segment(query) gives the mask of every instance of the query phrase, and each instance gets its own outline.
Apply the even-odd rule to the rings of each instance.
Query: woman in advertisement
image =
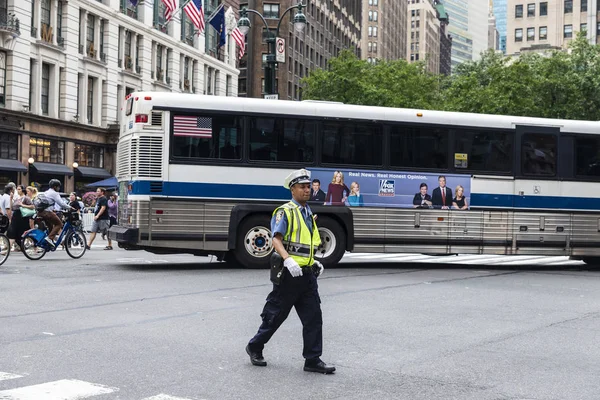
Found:
[[[345,202],[350,191],[348,187],[344,183],[344,177],[342,171],[335,171],[331,183],[329,184],[327,193],[324,205],[330,204],[333,205],[345,205]]]
[[[360,194],[360,187],[358,183],[353,181],[350,187],[350,194],[347,199],[348,205],[351,206],[361,207],[365,204],[363,202],[363,198]]]
[[[455,196],[453,199],[452,205],[454,209],[464,210],[468,210],[468,206],[466,198],[464,195],[464,189],[462,185],[457,185],[455,191]]]

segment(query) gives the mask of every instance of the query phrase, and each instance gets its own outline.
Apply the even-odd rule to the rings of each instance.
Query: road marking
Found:
[[[0,391],[0,399],[5,400],[78,400],[98,395],[107,394],[117,391],[119,389],[106,386],[78,380],[59,380],[42,384],[27,386],[9,390]]]
[[[0,381],[15,379],[23,377],[22,375],[12,374],[13,373],[0,372]]]
[[[408,263],[412,262],[444,264],[499,265],[517,265],[521,264],[534,265],[581,265],[585,262],[578,260],[570,260],[568,256],[539,256],[511,255],[450,255],[434,256],[419,254],[404,254],[400,253],[396,254],[358,253],[346,253],[343,260],[347,262],[351,262],[361,260],[369,260],[375,262],[385,262]]]
[[[190,399],[184,398],[171,396],[164,394],[160,394],[158,395],[142,399],[143,400],[192,400]]]

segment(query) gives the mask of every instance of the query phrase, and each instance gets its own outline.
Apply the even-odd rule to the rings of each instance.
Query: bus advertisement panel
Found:
[[[311,192],[311,203],[320,203],[328,205],[378,207],[451,209],[466,210],[470,208],[471,180],[471,175],[449,174],[441,175],[432,173],[391,171],[380,171],[353,169],[339,169],[309,168],[313,185]],[[318,190],[315,180],[319,181]]]

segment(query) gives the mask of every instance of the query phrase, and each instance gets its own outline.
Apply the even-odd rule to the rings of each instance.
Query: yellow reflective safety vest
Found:
[[[280,210],[284,211],[288,221],[286,234],[283,239],[284,246],[289,255],[302,267],[308,266],[312,266],[314,262],[314,249],[318,247],[321,243],[319,232],[313,214],[313,230],[310,232],[298,205],[291,201],[279,207],[274,211],[273,216]]]

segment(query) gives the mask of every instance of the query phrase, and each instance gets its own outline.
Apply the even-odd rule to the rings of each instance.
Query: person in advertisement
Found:
[[[335,171],[331,182],[328,186],[328,189],[324,205],[328,204],[341,206],[345,205],[346,200],[350,192],[350,190],[344,182],[344,174],[340,171]]]
[[[432,208],[432,200],[431,196],[427,193],[428,187],[424,182],[420,184],[420,189],[419,193],[416,193],[413,199],[413,208]]]
[[[439,186],[433,190],[432,197],[433,208],[444,209],[449,209],[452,205],[452,201],[453,197],[452,194],[452,190],[446,186],[446,177],[442,175],[438,177]]]
[[[309,203],[322,203],[325,201],[326,195],[325,193],[320,187],[321,184],[319,179],[313,179],[312,182],[312,186]]]
[[[328,365],[319,358],[322,354],[322,315],[318,290],[317,277],[322,275],[324,270],[323,265],[314,259],[314,251],[321,243],[316,223],[316,219],[307,203],[310,198],[311,187],[310,172],[304,169],[294,171],[285,178],[284,187],[291,190],[292,200],[276,209],[271,220],[271,229],[273,236],[273,247],[283,260],[283,268],[284,274],[279,284],[273,284],[273,289],[267,298],[266,303],[261,314],[262,322],[257,332],[247,345],[246,350],[252,364],[256,366],[268,365],[263,356],[264,346],[287,318],[293,306],[303,325],[303,343],[304,371],[331,374],[336,368]]]

